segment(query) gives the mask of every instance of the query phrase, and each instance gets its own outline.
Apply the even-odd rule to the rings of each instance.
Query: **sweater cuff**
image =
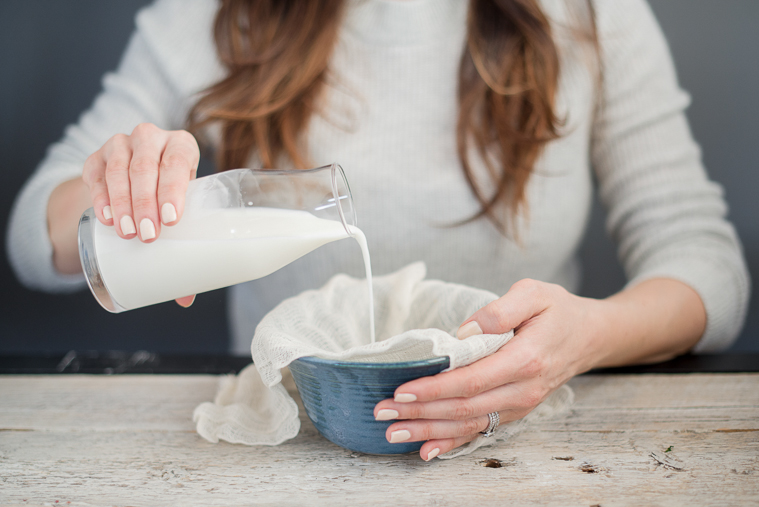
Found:
[[[691,353],[711,353],[726,349],[734,342],[741,330],[746,316],[750,289],[749,275],[736,266],[716,258],[688,256],[668,258],[645,269],[628,283],[626,289],[647,280],[658,278],[665,278],[677,280],[689,286],[697,292],[705,307],[707,321],[705,330],[699,341],[692,349]]]
[[[28,288],[54,293],[69,293],[82,289],[86,284],[83,273],[69,275],[58,273],[53,264],[53,249],[47,228],[47,206],[51,194],[58,185],[80,174],[80,170],[76,169],[72,175],[67,171],[56,171],[56,175],[46,175],[43,181],[34,181],[23,190],[16,200],[12,212],[6,240],[7,253],[11,264],[20,282]]]

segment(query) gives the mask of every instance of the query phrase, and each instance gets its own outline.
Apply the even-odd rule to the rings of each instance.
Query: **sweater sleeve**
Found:
[[[210,41],[214,2],[200,0],[188,6],[177,0],[162,0],[140,12],[137,17],[137,29],[132,36],[117,70],[104,76],[102,90],[89,110],[83,113],[76,124],[66,128],[62,139],[50,147],[45,157],[19,194],[12,209],[7,236],[7,252],[11,265],[20,281],[28,288],[50,292],[69,292],[85,287],[83,275],[62,275],[55,270],[52,261],[52,248],[47,229],[47,204],[51,193],[61,183],[80,176],[86,158],[101,147],[109,138],[118,133],[129,134],[139,123],[150,122],[164,129],[177,129],[183,127],[191,93],[201,90],[206,81],[217,77],[218,69],[208,69],[209,61],[213,61],[213,47]],[[186,79],[181,76],[199,65],[208,70],[200,81],[197,73]]]
[[[732,343],[742,328],[748,305],[750,282],[740,243],[733,226],[726,220],[727,208],[721,187],[709,180],[701,161],[700,152],[690,133],[684,112],[690,97],[679,88],[668,47],[652,12],[644,0],[597,1],[597,20],[602,51],[603,85],[592,138],[592,161],[599,183],[601,199],[608,211],[607,229],[618,245],[618,252],[631,286],[651,278],[669,278],[684,282],[698,293],[706,309],[707,326],[694,352],[708,352],[724,349]]]

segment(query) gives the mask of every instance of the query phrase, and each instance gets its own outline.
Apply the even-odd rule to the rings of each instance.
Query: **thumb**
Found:
[[[457,334],[458,339],[464,339],[477,334],[502,334],[516,328],[523,323],[542,312],[545,308],[540,292],[539,283],[531,280],[523,280],[513,285],[505,295],[485,306],[476,312],[459,327]]]

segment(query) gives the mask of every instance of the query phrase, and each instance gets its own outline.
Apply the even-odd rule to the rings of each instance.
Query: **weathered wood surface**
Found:
[[[196,404],[213,398],[219,378],[202,376],[0,376],[0,505],[346,505],[359,504],[500,506],[505,505],[608,506],[759,505],[759,374],[701,375],[586,375],[571,381],[577,398],[572,412],[563,418],[539,423],[507,442],[453,460],[425,463],[416,455],[384,457],[352,453],[321,438],[305,417],[299,437],[276,448],[207,443],[195,433],[191,415]],[[499,459],[501,468],[484,467],[482,460]]]

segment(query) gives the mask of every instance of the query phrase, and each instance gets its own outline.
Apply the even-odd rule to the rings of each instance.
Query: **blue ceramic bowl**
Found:
[[[371,363],[328,360],[315,357],[306,357],[293,361],[289,366],[309,417],[319,432],[326,438],[336,444],[351,450],[371,454],[402,454],[418,451],[424,442],[389,443],[385,436],[386,429],[395,421],[375,421],[373,414],[374,406],[383,399],[392,398],[395,390],[399,385],[414,379],[439,373],[449,366],[449,357],[439,357],[418,361],[387,363]]]

